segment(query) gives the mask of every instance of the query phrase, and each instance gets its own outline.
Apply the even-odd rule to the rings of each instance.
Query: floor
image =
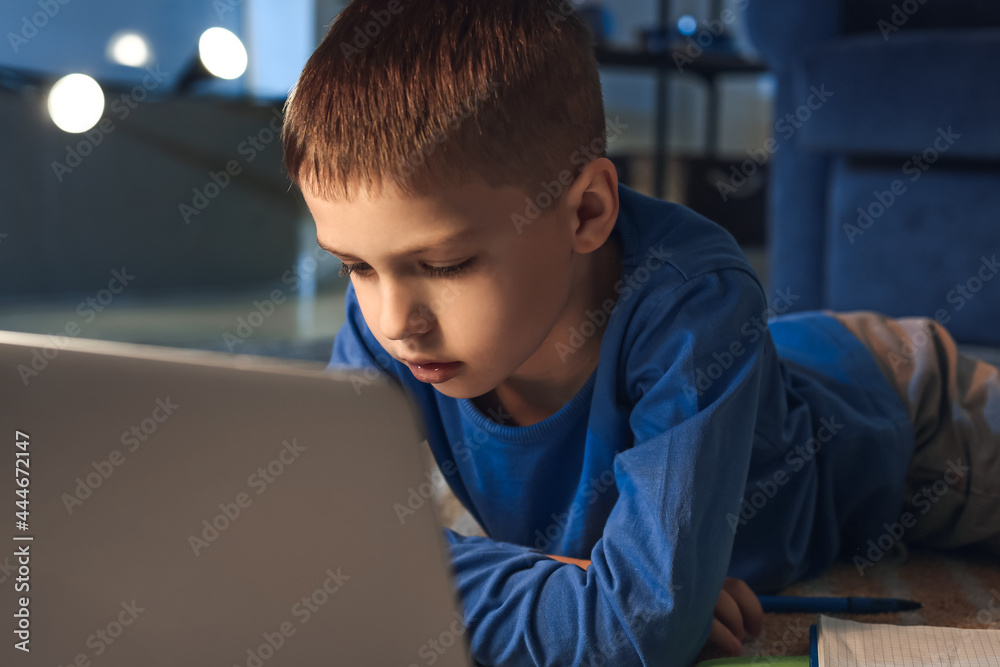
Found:
[[[344,284],[335,284],[317,292],[314,298],[288,294],[279,304],[270,300],[273,285],[234,291],[125,299],[111,302],[102,312],[87,314],[90,308],[83,308],[83,317],[76,311],[81,297],[0,305],[0,330],[58,335],[76,329],[66,327],[74,322],[79,329],[78,337],[136,343],[323,361],[328,361],[333,339],[344,321]]]
[[[779,593],[783,595],[845,597],[849,596],[890,597],[919,601],[923,608],[914,611],[876,614],[827,614],[862,623],[885,623],[899,625],[919,625],[1000,630],[1000,569],[997,565],[997,556],[974,547],[948,552],[919,547],[902,547],[861,570],[849,561],[838,561],[820,577],[800,582]],[[765,614],[762,634],[744,641],[742,656],[758,656],[762,665],[770,658],[809,654],[809,626],[818,622],[820,614],[810,613]],[[699,657],[700,661],[723,656],[722,652],[708,647]],[[943,660],[939,665],[956,665],[960,663]]]

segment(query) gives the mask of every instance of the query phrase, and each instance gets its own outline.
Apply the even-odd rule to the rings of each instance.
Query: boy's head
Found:
[[[567,391],[594,368],[593,344],[560,354],[558,343],[567,344],[572,328],[617,279],[617,250],[608,238],[618,214],[617,174],[605,155],[606,135],[601,89],[590,33],[577,17],[569,0],[498,0],[480,3],[455,0],[355,0],[338,16],[303,71],[286,105],[283,137],[287,172],[301,190],[316,222],[318,241],[354,269],[352,279],[365,320],[384,348],[401,361],[462,362],[453,379],[434,384],[443,393],[457,397],[477,397],[512,379],[547,382],[554,392]]]

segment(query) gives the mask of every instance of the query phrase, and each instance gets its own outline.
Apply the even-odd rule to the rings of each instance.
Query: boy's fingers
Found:
[[[733,655],[739,655],[742,651],[742,644],[718,618],[714,618],[713,623],[708,642],[717,646]]]
[[[740,608],[731,595],[727,591],[723,590],[720,595],[717,602],[714,613],[716,622],[721,622],[730,633],[738,642],[742,641],[744,634],[744,624]]]
[[[759,636],[762,630],[763,610],[758,598],[744,581],[736,578],[727,578],[724,584],[724,590],[730,594],[739,608],[745,628],[752,636]]]

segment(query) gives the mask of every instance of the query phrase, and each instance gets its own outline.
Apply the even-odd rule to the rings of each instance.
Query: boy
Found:
[[[356,0],[341,13],[306,66],[287,104],[283,135],[286,166],[316,221],[319,244],[340,259],[351,278],[346,297],[347,322],[335,341],[330,367],[375,367],[412,394],[426,423],[428,442],[450,487],[490,537],[446,533],[474,656],[484,665],[688,665],[708,640],[738,652],[744,632],[759,632],[761,612],[753,591],[772,592],[824,571],[837,555],[860,556],[891,527],[893,538],[952,546],[998,538],[997,369],[957,355],[948,333],[926,320],[887,320],[873,313],[800,312],[771,322],[762,285],[731,236],[720,227],[682,206],[651,199],[619,184],[614,167],[604,156],[608,133],[590,35],[565,1]],[[940,478],[950,487],[924,516],[914,494]],[[917,331],[931,332],[922,347],[908,342]]]

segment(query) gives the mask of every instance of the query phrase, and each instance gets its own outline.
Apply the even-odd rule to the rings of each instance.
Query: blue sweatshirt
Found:
[[[725,576],[743,578],[756,593],[776,592],[801,579],[820,575],[838,555],[863,555],[901,514],[906,470],[913,451],[913,430],[905,409],[866,348],[836,320],[817,311],[773,316],[795,299],[794,286],[779,286],[770,313],[762,284],[731,235],[720,226],[682,206],[647,197],[621,185],[619,216],[613,231],[624,247],[624,266],[616,304],[605,325],[598,366],[579,393],[557,413],[534,425],[512,426],[495,423],[469,400],[450,398],[421,382],[381,347],[364,322],[352,285],[346,295],[346,323],[336,338],[330,367],[375,367],[403,385],[422,413],[429,445],[452,490],[490,537],[467,537],[445,530],[474,658],[483,665],[690,665],[706,643]],[[547,558],[544,553],[591,560],[589,570]]]

